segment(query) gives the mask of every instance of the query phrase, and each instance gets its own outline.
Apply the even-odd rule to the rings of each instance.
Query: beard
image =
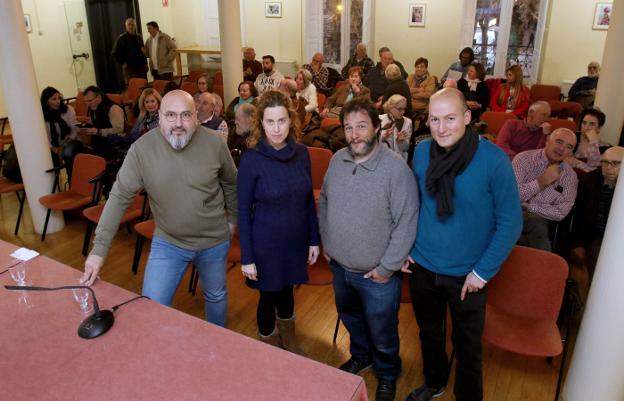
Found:
[[[358,142],[364,144],[363,148],[359,151],[355,150],[353,140],[348,143],[348,151],[351,156],[355,159],[364,157],[370,154],[374,150],[376,145],[378,141],[377,135],[373,135],[372,137],[366,140],[359,139]]]
[[[263,68],[263,72],[267,75],[270,75],[271,74],[273,70],[271,69],[269,69]]]
[[[185,130],[183,134],[177,134],[173,133],[173,129],[170,129],[164,136],[172,148],[176,150],[180,150],[187,146],[191,139],[193,135],[194,131]]]

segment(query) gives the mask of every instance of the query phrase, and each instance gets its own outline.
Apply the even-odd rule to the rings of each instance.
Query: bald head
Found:
[[[457,88],[457,81],[454,79],[449,79],[445,80],[444,85],[443,83],[443,88]]]
[[[256,56],[255,49],[251,47],[248,47],[244,49],[244,59],[247,61],[254,61]]]
[[[286,96],[291,97],[295,96],[297,91],[297,85],[296,81],[290,78],[285,78],[280,81],[280,86],[279,84],[278,90],[286,95]]]
[[[196,110],[194,100],[192,96],[188,92],[178,89],[166,93],[168,94],[163,96],[160,111],[166,110],[170,103],[181,103],[185,104],[188,108],[188,110],[195,112]]]
[[[471,114],[466,105],[464,96],[459,90],[452,88],[446,88],[437,92],[430,97],[428,123],[433,137],[438,145],[448,151],[452,150],[457,143],[464,135],[466,131],[466,127],[470,122],[471,118]]]
[[[440,90],[433,94],[430,98],[430,106],[434,101],[441,102],[451,102],[461,107],[463,111],[467,110],[466,100],[462,92],[455,88],[451,87],[447,87]]]
[[[603,154],[601,158],[601,171],[604,179],[604,183],[611,187],[614,187],[617,181],[619,174],[622,159],[624,156],[624,147],[615,146],[606,150]]]
[[[189,142],[198,125],[196,109],[193,97],[187,92],[178,89],[167,93],[162,99],[160,108],[159,121],[159,125],[161,133],[173,148],[177,150],[183,149]]]

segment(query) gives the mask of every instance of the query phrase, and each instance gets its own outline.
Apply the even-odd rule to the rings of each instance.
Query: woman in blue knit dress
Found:
[[[259,98],[256,117],[248,141],[249,150],[242,157],[238,174],[238,199],[242,273],[246,277],[248,286],[261,291],[257,311],[258,335],[262,341],[302,354],[295,341],[293,286],[307,281],[307,264],[314,264],[318,256],[320,240],[312,187],[310,161],[307,148],[296,141],[300,131],[298,118],[290,100],[280,92],[268,91]]]

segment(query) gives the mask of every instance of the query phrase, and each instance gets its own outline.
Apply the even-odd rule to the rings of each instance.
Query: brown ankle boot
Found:
[[[276,318],[276,323],[280,338],[284,349],[302,356],[308,356],[298,347],[295,336],[295,316],[289,319],[284,319]]]
[[[275,328],[273,332],[269,335],[267,336],[263,336],[258,330],[257,335],[257,336],[259,340],[265,343],[279,348],[283,348],[281,341],[281,339],[277,328]]]

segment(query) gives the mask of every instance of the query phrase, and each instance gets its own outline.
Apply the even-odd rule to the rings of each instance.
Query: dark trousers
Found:
[[[289,319],[293,317],[294,313],[294,303],[293,286],[290,285],[279,291],[260,291],[260,297],[257,310],[257,321],[260,334],[264,336],[268,336],[272,334],[275,328],[276,312],[279,319]]]
[[[173,74],[172,72],[166,73],[159,73],[158,70],[153,70],[151,71],[153,78],[154,76],[154,80],[169,80],[169,81],[173,80]]]
[[[449,365],[445,347],[445,332],[444,332],[447,304],[451,312],[453,345],[456,352],[457,366],[454,393],[457,401],[480,401],[483,397],[482,360],[482,345],[481,340],[485,317],[486,290],[473,293],[467,293],[464,301],[459,300],[465,277],[455,277],[436,274],[415,263],[411,267],[413,272],[410,276],[410,287],[413,307],[419,327],[423,364],[423,370],[427,386],[440,389],[446,385],[449,372]]]
[[[122,67],[125,82],[126,86],[131,78],[140,78],[147,79],[147,65],[135,66],[126,65],[125,69]]]
[[[550,252],[552,251],[551,241],[549,235],[550,226],[554,224],[551,220],[546,219],[538,215],[525,210],[523,213],[523,228],[522,233],[517,243],[517,244]]]
[[[333,285],[337,310],[340,318],[350,334],[350,352],[353,357],[362,361],[372,361],[378,379],[395,380],[399,377],[401,370],[401,361],[399,355],[398,314],[400,302],[401,277],[397,274],[393,275],[387,283],[380,284],[363,277],[364,273],[349,272],[336,262],[332,260],[330,264],[334,276]]]

